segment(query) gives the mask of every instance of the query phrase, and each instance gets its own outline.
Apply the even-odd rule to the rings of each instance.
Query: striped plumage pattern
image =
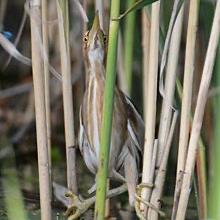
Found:
[[[88,168],[92,173],[96,174],[98,167],[98,159],[100,144],[100,138],[102,114],[104,88],[105,82],[105,68],[104,64],[105,48],[105,37],[102,30],[100,29],[98,15],[95,18],[91,31],[86,33],[84,40],[85,43],[84,52],[87,64],[86,65],[88,76],[83,102],[81,106],[80,113],[79,147]],[[115,92],[113,118],[112,129],[109,164],[109,178],[119,181],[128,183],[129,201],[132,206],[134,203],[134,199],[135,191],[138,179],[138,174],[140,159],[140,154],[142,151],[144,135],[144,125],[142,119],[129,99],[116,87]]]

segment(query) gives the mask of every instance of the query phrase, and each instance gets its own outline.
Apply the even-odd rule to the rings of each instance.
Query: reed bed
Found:
[[[107,217],[126,219],[134,219],[136,214],[140,219],[156,220],[161,219],[181,220],[186,219],[220,219],[219,207],[220,203],[219,150],[219,89],[220,51],[219,47],[220,27],[220,1],[148,0],[112,0],[110,4],[99,0],[89,1],[65,0],[49,1],[31,0],[26,2],[20,25],[18,23],[16,39],[10,37],[8,29],[10,17],[7,13],[11,6],[17,7],[23,4],[5,0],[0,3],[0,43],[4,52],[0,52],[0,68],[0,120],[0,131],[7,141],[0,139],[0,157],[3,165],[1,169],[2,187],[6,192],[13,189],[4,200],[8,218],[28,219],[29,207],[22,201],[23,189],[33,184],[21,184],[24,173],[23,168],[37,160],[39,196],[41,220],[51,220],[55,209],[53,199],[54,195],[64,205],[58,205],[62,213],[68,207],[68,219],[76,219],[81,215],[87,219],[103,219]],[[85,47],[83,33],[90,28],[93,18],[98,10],[100,26],[107,35],[105,74],[105,83],[102,114],[102,123],[100,127],[100,143],[99,164],[96,177],[89,175],[78,150],[79,106],[82,102],[84,90],[87,86],[89,72],[85,64]],[[141,114],[145,125],[144,145],[142,149],[138,181],[135,198],[135,210],[129,206],[126,193],[127,187],[123,182],[118,190],[114,189],[115,181],[110,179],[108,173],[114,105],[115,86],[117,86],[130,98]],[[87,191],[94,181],[96,185],[96,193],[88,196]],[[12,194],[18,198],[18,207],[9,205]],[[14,151],[13,161],[8,160],[7,150],[9,145]],[[30,32],[26,27],[26,16],[30,16]],[[33,122],[36,122],[36,134],[33,134]],[[24,160],[27,151],[30,159]],[[85,201],[80,195],[91,198]],[[60,172],[57,167],[67,167]],[[37,149],[33,148],[37,139]],[[70,198],[64,197],[67,191]],[[17,159],[21,153],[22,160]],[[25,164],[20,167],[19,161]],[[23,42],[30,42],[30,46]],[[7,168],[11,162],[11,169]],[[12,212],[13,207],[17,210]]]

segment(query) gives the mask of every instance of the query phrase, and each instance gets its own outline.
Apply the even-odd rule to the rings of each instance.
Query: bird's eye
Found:
[[[89,35],[89,31],[87,31],[84,35],[83,39],[84,43],[87,43],[88,41]]]
[[[85,44],[86,43],[88,42],[88,36],[84,36],[83,40]]]
[[[107,43],[107,35],[104,35],[103,40],[104,38],[104,43]]]

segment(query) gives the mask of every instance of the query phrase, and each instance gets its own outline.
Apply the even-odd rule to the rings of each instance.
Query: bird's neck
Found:
[[[103,62],[99,60],[93,60],[93,61],[88,64],[90,64],[89,67],[89,75],[90,77],[88,78],[100,78],[104,80],[105,78],[105,67]]]

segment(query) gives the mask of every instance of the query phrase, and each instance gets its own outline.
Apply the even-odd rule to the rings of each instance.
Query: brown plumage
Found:
[[[106,39],[104,33],[100,28],[98,14],[96,16],[91,30],[85,34],[84,41],[84,51],[88,76],[83,102],[80,111],[80,121],[79,144],[80,149],[86,164],[88,168],[92,173],[96,174],[98,167],[98,159],[100,144],[100,138],[102,114],[104,88],[105,82],[105,67],[104,63],[105,57]],[[131,101],[116,86],[115,90],[114,105],[112,129],[109,165],[109,178],[119,181],[128,183],[129,201],[131,205],[134,205],[134,199],[135,191],[138,179],[140,158],[142,151],[144,135],[144,125],[142,120]]]

